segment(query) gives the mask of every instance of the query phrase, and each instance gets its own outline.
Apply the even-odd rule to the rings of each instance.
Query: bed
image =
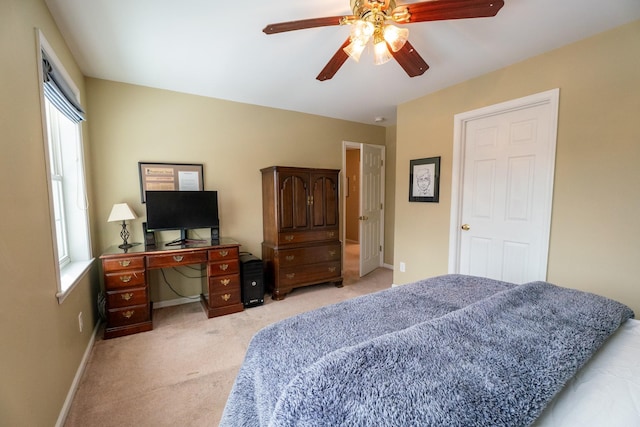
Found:
[[[638,357],[640,346],[640,329],[631,309],[620,303],[603,297],[542,282],[519,285],[483,278],[460,275],[444,275],[389,289],[328,306],[280,321],[261,330],[252,339],[224,410],[220,426],[545,426],[594,425],[587,412],[610,411],[601,397],[617,400],[603,384],[615,388],[611,378],[624,378],[623,394],[627,397],[620,425],[638,425],[640,401]],[[610,361],[630,351],[632,355],[612,369]],[[609,426],[612,416],[605,416]]]

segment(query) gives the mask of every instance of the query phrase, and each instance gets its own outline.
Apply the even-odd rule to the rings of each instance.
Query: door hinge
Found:
[[[383,205],[384,204],[380,203],[380,210],[383,210]]]
[[[382,252],[382,247],[380,244],[379,248],[379,252]]]

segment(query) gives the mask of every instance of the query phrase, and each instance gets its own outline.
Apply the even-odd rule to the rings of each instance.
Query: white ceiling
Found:
[[[640,0],[507,0],[496,17],[408,24],[411,43],[431,67],[423,76],[409,78],[395,60],[380,66],[372,65],[372,53],[365,51],[359,63],[348,60],[331,80],[321,82],[314,79],[348,36],[350,27],[326,27],[269,35],[261,31],[267,24],[300,19],[351,14],[349,0],[251,0],[223,2],[215,0],[45,0],[84,74],[91,77],[152,87],[384,126],[395,124],[397,105],[443,88],[640,18]],[[418,2],[397,0],[398,5]],[[383,117],[384,121],[375,123],[375,117]]]

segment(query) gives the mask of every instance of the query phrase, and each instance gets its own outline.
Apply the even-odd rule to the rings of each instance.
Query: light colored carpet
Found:
[[[100,331],[66,421],[65,427],[124,426],[217,426],[227,398],[251,337],[264,326],[290,316],[361,295],[389,288],[392,282],[392,270],[379,268],[362,278],[358,278],[358,245],[347,243],[345,247],[344,288],[337,288],[330,283],[295,289],[282,301],[273,301],[268,295],[263,305],[225,316],[207,319],[199,302],[154,310],[154,330],[138,334],[103,341]]]

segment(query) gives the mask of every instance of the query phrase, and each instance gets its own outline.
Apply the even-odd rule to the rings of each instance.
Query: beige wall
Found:
[[[96,217],[97,237],[101,249],[120,242],[118,224],[106,223],[112,204],[127,201],[140,217],[130,225],[133,241],[141,242],[145,207],[141,202],[137,162],[141,161],[154,162],[204,163],[205,190],[218,190],[221,227],[221,235],[233,238],[242,244],[242,249],[261,257],[262,227],[261,168],[276,165],[331,168],[340,169],[342,162],[342,142],[347,141],[384,145],[386,132],[384,127],[363,124],[149,88],[89,78],[87,84],[94,185],[97,213]],[[169,270],[167,276],[181,295],[196,295],[200,293],[200,280],[187,280]],[[180,298],[163,285],[151,287],[152,297],[156,302]],[[165,241],[178,236],[166,232]],[[152,274],[152,282],[161,282]]]
[[[59,306],[56,296],[55,267],[46,175],[38,72],[36,27],[40,28],[80,90],[83,101],[85,97],[83,78],[42,0],[3,0],[0,4],[0,48],[2,79],[0,86],[0,192],[3,207],[0,225],[0,274],[3,294],[0,305],[0,426],[50,426],[55,424],[91,336],[96,317],[94,311],[97,286],[91,286],[89,278],[84,279],[67,299]],[[82,311],[85,323],[84,332],[79,333],[77,315]],[[85,154],[89,154],[89,142],[85,135]]]
[[[449,88],[400,106],[398,124],[396,190],[395,263],[406,262],[407,273],[394,272],[394,282],[399,284],[447,272],[453,131],[453,115],[463,112],[555,88],[560,88],[560,103],[555,182],[548,273],[548,280],[561,285],[595,292],[624,302],[640,314],[640,228],[636,226],[640,210],[640,167],[640,132],[636,123],[640,108],[640,21],[630,24]],[[440,204],[407,203],[409,163],[410,159],[442,155]]]

